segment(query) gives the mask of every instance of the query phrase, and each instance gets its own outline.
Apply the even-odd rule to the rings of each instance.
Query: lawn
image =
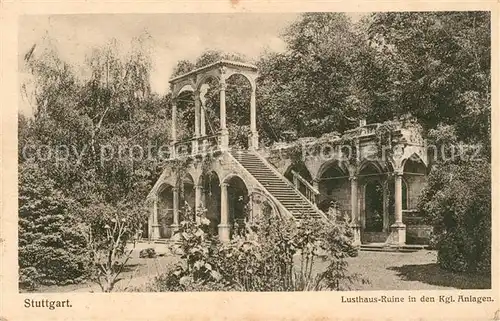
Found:
[[[460,274],[441,270],[437,264],[437,251],[423,250],[411,253],[389,252],[360,252],[359,256],[349,260],[349,270],[353,273],[359,273],[368,278],[371,284],[361,285],[356,288],[362,290],[419,290],[460,289],[486,289],[491,288],[491,281],[489,276]]]
[[[411,253],[387,252],[360,252],[357,257],[349,259],[349,272],[358,273],[364,278],[369,280],[369,284],[357,284],[353,289],[360,290],[427,290],[450,289],[485,289],[490,288],[490,280],[489,276],[459,274],[441,270],[437,264],[437,251],[423,250]],[[116,285],[116,291],[123,291],[130,287],[141,286],[157,275],[165,271],[165,266],[176,262],[178,257],[170,254],[166,245],[160,244],[139,243],[134,251],[120,282]],[[99,286],[92,284],[81,284],[77,285],[43,287],[38,292],[87,292],[91,291],[100,292]],[[162,255],[154,259],[139,258],[140,250],[149,247],[155,247],[156,252]]]

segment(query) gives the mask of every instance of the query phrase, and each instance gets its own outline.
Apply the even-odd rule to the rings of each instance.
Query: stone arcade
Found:
[[[244,224],[259,215],[265,215],[265,209],[270,209],[280,214],[299,220],[306,215],[322,218],[329,206],[350,216],[356,245],[371,243],[398,246],[414,243],[426,243],[431,229],[422,224],[416,206],[418,196],[426,180],[428,164],[428,157],[420,126],[410,119],[400,119],[381,124],[367,124],[360,120],[360,126],[346,132],[342,136],[331,134],[318,138],[278,144],[268,147],[260,146],[256,120],[256,88],[257,68],[253,65],[223,60],[195,70],[170,80],[172,96],[172,119],[171,164],[167,164],[162,174],[147,197],[152,210],[148,222],[147,237],[152,240],[169,239],[179,225],[181,209],[185,204],[193,209],[206,208],[212,234],[216,234],[225,242]],[[226,99],[227,81],[234,75],[242,75],[250,84],[250,133],[248,139],[248,148],[236,149],[229,145],[229,133],[226,123]],[[177,99],[182,91],[192,90],[194,99],[194,136],[186,141],[177,141]],[[219,87],[220,128],[217,135],[208,136],[206,132],[206,109],[202,86],[210,79],[215,79]],[[382,132],[390,138],[387,145],[380,151]],[[182,171],[176,170],[173,164],[182,160],[186,166]],[[337,156],[345,156],[347,150],[350,157],[332,157],[334,149]],[[299,148],[302,152],[299,158],[295,154]]]

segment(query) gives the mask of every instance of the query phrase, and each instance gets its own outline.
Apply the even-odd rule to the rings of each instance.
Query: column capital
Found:
[[[227,89],[227,85],[226,83],[221,81],[219,84],[219,91],[225,91]]]
[[[227,188],[229,185],[229,183],[225,182],[224,182],[219,185],[222,187]]]
[[[402,177],[403,175],[404,174],[402,170],[398,170],[394,171],[394,176],[397,177]]]
[[[349,179],[351,181],[357,181],[358,179],[358,177],[354,175],[352,176],[350,176]]]
[[[179,187],[172,187],[173,192],[178,192],[179,191]]]

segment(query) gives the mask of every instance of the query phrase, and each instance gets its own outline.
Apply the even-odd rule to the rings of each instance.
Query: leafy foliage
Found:
[[[483,160],[476,160],[472,161],[461,161],[457,163],[447,163],[436,165],[428,179],[428,185],[423,193],[420,206],[433,226],[438,250],[438,262],[442,268],[455,271],[478,272],[489,272],[491,259],[491,193],[490,164]]]
[[[106,46],[92,50],[89,54],[82,72],[61,60],[57,52],[50,43],[43,49],[37,50],[26,60],[25,69],[32,76],[22,86],[25,95],[33,105],[34,115],[30,118],[21,116],[19,120],[20,222],[20,243],[26,245],[20,249],[20,265],[22,270],[29,271],[31,278],[37,277],[39,283],[79,281],[92,272],[90,264],[79,263],[77,255],[83,255],[89,246],[98,246],[93,250],[100,252],[101,241],[106,235],[103,220],[116,215],[136,220],[145,220],[142,205],[146,196],[161,171],[162,158],[159,152],[160,146],[168,143],[168,123],[162,99],[151,92],[149,85],[151,66],[147,45],[147,37],[141,37],[132,41],[131,50],[123,55],[117,42],[112,41]],[[130,237],[124,234],[117,239],[113,238],[120,248]],[[126,225],[131,229],[137,229],[136,221],[133,225]],[[95,253],[86,259],[95,260]],[[108,271],[115,264],[108,262]],[[89,234],[93,237],[89,244]]]
[[[191,220],[182,222],[179,230],[177,251],[181,253],[182,264],[170,267],[167,273],[158,277],[147,287],[147,291],[205,291],[210,290],[233,291],[294,291],[317,290],[340,290],[349,289],[351,285],[361,280],[358,275],[348,274],[346,258],[356,254],[356,249],[352,247],[352,233],[347,221],[341,217],[334,217],[330,224],[313,220],[307,221],[299,227],[269,211],[253,224],[247,225],[244,233],[233,237],[229,243],[222,243],[207,233],[208,220],[202,218],[199,225]],[[324,271],[320,272],[320,264],[325,261],[329,262]],[[300,268],[296,265],[299,258]]]
[[[322,133],[346,130],[356,124],[358,118],[368,107],[363,89],[358,86],[357,79],[363,64],[366,46],[355,31],[348,17],[340,13],[306,13],[290,26],[283,35],[287,48],[286,53],[272,54],[262,57],[258,64],[261,76],[258,85],[258,103],[261,114],[260,120],[264,127],[267,138],[272,141],[282,139],[276,133],[293,130],[299,137],[310,136],[319,137]]]
[[[375,62],[383,76],[372,71],[364,76],[366,89],[375,97],[371,115],[377,118],[377,114],[382,108],[391,110],[396,114],[412,113],[427,129],[434,128],[440,123],[456,126],[459,139],[467,141],[481,140],[485,145],[489,145],[490,112],[491,97],[490,60],[491,49],[490,36],[490,14],[486,12],[469,12],[383,13],[372,14],[365,22],[369,41],[374,49]]]
[[[22,288],[29,289],[34,289],[40,285],[49,285],[56,284],[61,285],[75,283],[83,280],[87,275],[89,263],[85,248],[85,238],[75,218],[75,211],[77,211],[77,204],[55,188],[55,182],[36,164],[29,162],[24,165],[19,175],[19,272],[20,276],[19,283]]]
[[[99,204],[85,209],[86,224],[85,235],[87,239],[87,246],[92,262],[91,279],[95,282],[99,284],[103,292],[111,292],[118,281],[120,281],[120,276],[135,247],[134,238],[136,234],[140,231],[141,223],[145,220],[144,211],[138,211],[135,209],[131,209],[122,204],[118,204],[118,206],[108,206]],[[128,249],[125,247],[132,241],[133,246]]]

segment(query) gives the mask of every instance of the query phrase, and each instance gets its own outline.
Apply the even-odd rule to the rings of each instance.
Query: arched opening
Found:
[[[247,221],[251,223],[256,223],[260,221],[264,216],[275,215],[279,215],[279,212],[272,202],[265,193],[259,190],[254,190],[254,192],[250,194],[249,198],[249,202],[251,209],[248,214]]]
[[[331,207],[335,207],[340,210],[347,211],[351,209],[350,198],[350,183],[346,172],[340,165],[338,161],[325,163],[320,170],[319,183],[318,185],[320,194],[320,198],[318,207],[323,211],[327,211]]]
[[[403,210],[413,210],[417,208],[418,198],[422,190],[426,184],[426,179],[427,169],[425,165],[422,160],[415,155],[406,160],[404,165],[403,172],[404,183],[403,186]],[[406,187],[406,191],[404,190]]]
[[[192,90],[190,86],[186,86],[178,93],[176,98],[177,110],[178,113],[177,118],[177,137],[178,141],[184,141],[190,139],[194,137],[195,127],[194,95]]]
[[[363,243],[380,242],[385,243],[390,231],[390,217],[388,204],[390,203],[390,197],[393,193],[389,191],[390,185],[394,183],[387,179],[387,175],[383,173],[382,167],[379,164],[371,162],[365,162],[358,173],[359,185],[361,189],[359,194],[360,198],[360,215],[362,232],[361,237]]]
[[[209,226],[209,233],[213,235],[218,235],[218,226],[220,223],[220,217],[221,205],[220,207],[221,194],[220,181],[218,177],[217,173],[212,171],[203,175],[202,178],[203,195],[202,196],[206,211],[206,218],[210,221]]]
[[[201,113],[204,113],[202,119],[205,119],[205,124],[201,123],[201,135],[204,136],[210,136],[210,137],[219,135],[220,129],[220,93],[219,89],[220,87],[219,80],[215,77],[209,75],[203,79],[199,86],[201,106]]]
[[[160,234],[160,238],[170,238],[173,232],[171,226],[173,223],[173,186],[165,184],[159,189],[158,196],[158,224],[160,225],[159,230]]]
[[[226,91],[226,98],[227,126],[229,133],[229,145],[235,148],[247,149],[249,146],[249,138],[251,134],[250,125],[250,103],[252,88],[250,80],[241,74],[235,73],[226,79],[227,88]]]
[[[417,209],[418,205],[418,199],[422,190],[426,184],[426,179],[427,169],[424,163],[415,153],[414,155],[405,161],[403,169],[402,199],[403,215],[403,222],[408,225],[417,225],[422,224],[422,218],[420,217]]]
[[[232,176],[225,182],[228,183],[228,196],[229,224],[233,226],[232,231],[232,235],[237,234],[241,235],[245,233],[245,227],[247,223],[248,218],[250,215],[249,213],[251,209],[249,203],[249,195],[248,190],[245,183],[240,177],[236,176]]]
[[[312,184],[312,177],[309,171],[303,162],[299,161],[298,161],[293,164],[289,166],[284,175],[292,184],[294,184],[297,189],[304,195],[306,195],[306,188],[305,184],[298,179],[294,179],[294,172],[296,173],[302,178],[310,184]]]
[[[195,220],[195,200],[194,181],[192,177],[188,172],[183,177],[181,181],[181,187],[179,197],[180,204],[179,205],[180,212],[179,215],[179,221],[188,220]]]

